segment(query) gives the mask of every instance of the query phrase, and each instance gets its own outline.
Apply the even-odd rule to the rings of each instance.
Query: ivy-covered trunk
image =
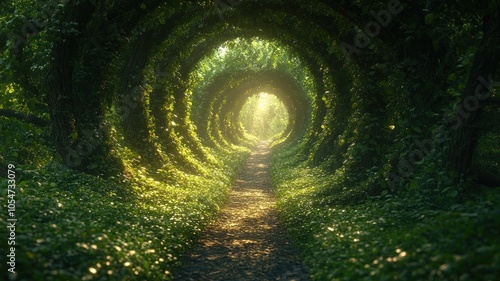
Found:
[[[141,71],[146,67],[149,51],[150,53],[154,41],[153,34],[149,33],[144,33],[130,48],[127,58],[122,71],[119,89],[117,106],[125,140],[133,150],[144,156],[143,160],[145,165],[147,163],[152,165],[156,168],[160,168],[164,160],[157,150],[152,139],[152,133],[150,132],[149,121],[151,117],[148,113],[148,110],[145,98],[146,94],[144,75]]]
[[[105,71],[110,59],[109,51],[115,41],[106,46],[102,42],[110,42],[108,31],[102,24],[101,17],[95,14],[97,8],[89,2],[84,1],[76,3],[68,4],[53,29],[54,44],[51,52],[52,56],[51,67],[47,77],[47,103],[50,109],[50,113],[55,146],[65,165],[85,173],[109,175],[116,173],[116,169],[121,169],[121,161],[110,153],[110,147],[107,128],[103,124],[106,96],[107,91],[102,89],[102,83]],[[95,18],[100,19],[93,23]]]
[[[484,33],[482,41],[475,55],[467,84],[461,95],[461,102],[458,107],[458,112],[453,120],[452,139],[449,162],[449,169],[457,175],[461,179],[466,178],[470,173],[472,160],[478,140],[479,130],[477,125],[484,106],[491,97],[492,92],[491,84],[494,74],[500,61],[500,12],[496,11],[484,19]]]
[[[72,101],[74,88],[73,67],[72,63],[78,51],[78,44],[79,36],[74,34],[68,36],[64,35],[55,42],[52,51],[52,65],[47,80],[48,87],[47,100],[50,109],[50,113],[53,135],[56,149],[66,165],[72,167],[79,167],[82,160],[79,153],[72,147],[76,132],[76,122],[74,114],[74,104]],[[66,23],[77,23],[83,27],[89,20],[93,11],[93,6],[85,2],[78,5],[69,5],[61,18],[61,22]],[[66,32],[62,30],[52,36],[61,36],[60,32]]]

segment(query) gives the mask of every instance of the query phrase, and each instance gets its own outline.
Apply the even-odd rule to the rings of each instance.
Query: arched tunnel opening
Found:
[[[241,126],[241,111],[245,109],[245,105],[255,95],[264,96],[260,93],[268,92],[273,94],[270,99],[275,98],[273,108],[278,116],[274,117],[287,120],[261,120],[262,125],[269,121],[269,125],[275,126],[279,123],[287,123],[282,135],[302,135],[312,112],[312,102],[310,98],[313,94],[312,81],[306,78],[308,74],[298,58],[293,56],[287,49],[278,42],[261,39],[257,37],[239,38],[227,41],[217,47],[213,55],[207,57],[198,63],[198,69],[194,75],[204,81],[193,89],[191,115],[196,126],[198,135],[207,136],[210,132],[210,127],[216,137],[222,134],[221,139],[236,144],[241,143],[245,138],[245,132]],[[256,111],[249,112],[246,108],[245,119],[257,118]],[[251,121],[246,120],[245,124]]]
[[[269,178],[264,181],[272,190],[279,219],[309,269],[308,278],[315,280],[386,280],[390,277],[412,280],[494,280],[500,278],[499,254],[500,152],[498,83],[500,52],[500,6],[496,0],[441,2],[420,1],[332,1],[230,0],[175,1],[15,0],[0,3],[1,80],[0,111],[0,183],[5,212],[0,221],[12,227],[0,247],[7,255],[7,280],[169,280],[174,278],[182,257],[223,210],[234,184],[243,182],[238,178],[261,145],[269,145]]]
[[[245,101],[238,114],[238,120],[241,125],[240,130],[243,129],[246,134],[261,140],[269,140],[273,138],[279,139],[289,134],[288,128],[291,120],[289,120],[290,116],[283,102],[273,95],[265,92],[261,92],[252,96]]]

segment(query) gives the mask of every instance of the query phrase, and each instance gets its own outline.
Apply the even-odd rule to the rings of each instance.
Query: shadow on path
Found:
[[[185,256],[174,280],[182,281],[193,280],[222,280],[227,281],[256,280],[260,281],[267,280],[308,280],[307,270],[303,265],[284,230],[280,225],[275,207],[275,199],[272,192],[270,180],[268,172],[269,166],[270,151],[268,142],[260,142],[255,149],[248,160],[246,165],[229,194],[228,200],[219,218],[206,232],[190,252]]]

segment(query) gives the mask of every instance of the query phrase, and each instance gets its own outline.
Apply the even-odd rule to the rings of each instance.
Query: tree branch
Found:
[[[14,110],[8,109],[4,109],[0,108],[0,116],[19,119],[20,120],[30,123],[39,127],[45,127],[49,125],[50,125],[50,121],[43,119],[31,114],[20,112]]]

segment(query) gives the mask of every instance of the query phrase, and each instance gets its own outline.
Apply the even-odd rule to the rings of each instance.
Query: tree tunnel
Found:
[[[149,157],[159,157],[155,150],[151,141],[153,136],[147,126],[155,126],[155,133],[162,139],[162,143],[170,143],[170,148],[167,144],[164,149],[176,152],[169,135],[165,133],[167,127],[177,123],[173,120],[166,120],[163,116],[171,116],[181,120],[186,119],[185,113],[187,109],[183,104],[187,102],[182,100],[184,95],[186,80],[190,67],[213,47],[226,37],[223,33],[209,41],[202,40],[199,46],[192,47],[197,38],[191,38],[178,33],[192,33],[193,28],[199,33],[201,28],[205,25],[220,32],[219,24],[224,23],[217,19],[214,26],[207,25],[210,19],[203,19],[190,18],[185,24],[194,28],[181,26],[172,31],[163,27],[167,24],[149,28],[158,28],[160,32],[150,31],[145,31],[138,35],[134,43],[129,43],[130,47],[126,47],[125,58],[120,55],[120,60],[126,63],[115,63],[123,65],[121,73],[115,76],[120,77],[121,85],[118,89],[118,114],[122,115],[125,126],[123,126],[125,137],[130,146],[150,155]],[[169,36],[175,38],[175,45],[158,60],[170,63],[166,65],[152,61],[148,64],[148,57],[154,57],[159,55],[151,55],[148,51],[154,48],[153,46],[163,40],[167,44],[174,39],[163,39]],[[140,77],[146,65],[157,72],[153,74],[153,87],[151,95],[154,101],[144,99],[146,89],[143,84],[145,79]],[[175,63],[179,63],[180,69],[173,75],[167,77],[166,73],[171,74],[162,69],[173,68]],[[169,106],[164,104],[167,100],[171,103],[175,102],[177,106],[169,113],[164,110]],[[229,36],[235,36],[240,33],[237,27],[233,26],[228,29]],[[298,115],[292,112],[291,116],[297,116],[298,123],[303,122],[305,110]],[[280,30],[272,26],[267,28],[274,32],[284,34],[284,30]],[[241,18],[239,22],[234,24],[247,25],[252,24]],[[145,102],[150,102],[150,116],[146,112]],[[156,124],[147,124],[148,117],[154,117]],[[168,83],[172,87],[165,89],[157,85]],[[157,52],[168,48],[168,47],[156,48]],[[289,107],[296,112],[297,105]],[[186,41],[185,43],[179,42],[179,37]],[[189,134],[185,134],[186,140],[190,139]],[[247,15],[248,19],[254,19],[251,15]],[[317,98],[320,108],[322,102]],[[192,145],[196,146],[196,141],[192,141]],[[295,127],[295,120],[290,125]],[[260,31],[253,34],[264,34]],[[180,126],[179,130],[183,130],[184,126]],[[189,49],[194,53],[188,54]],[[211,17],[218,17],[218,15],[211,15]],[[167,82],[159,80],[164,78]],[[208,30],[207,34],[214,31]],[[321,116],[316,119],[321,121]],[[185,57],[185,61],[179,61]],[[317,127],[320,121],[316,121]],[[181,17],[186,21],[186,17]],[[167,30],[172,33],[164,32]]]
[[[295,118],[294,116],[290,116],[290,112],[280,99],[275,95],[265,92],[261,92],[246,99],[245,101],[233,115],[232,122],[240,125],[236,129],[236,133],[242,137],[249,135],[257,138],[261,140],[271,140],[284,138],[290,134],[291,132],[292,123]]]
[[[419,28],[441,28],[431,19],[436,15],[420,4],[391,0],[386,3],[354,4],[326,1],[283,3],[279,1],[223,1],[147,2],[138,4],[132,1],[122,1],[118,4],[83,1],[61,5],[43,29],[31,28],[53,44],[47,51],[52,58],[47,68],[47,80],[35,82],[21,78],[17,81],[25,89],[35,89],[34,83],[47,90],[46,100],[49,110],[56,147],[59,153],[69,166],[88,172],[88,167],[100,162],[122,169],[110,143],[108,120],[114,118],[127,146],[141,155],[144,163],[160,168],[166,163],[182,163],[192,168],[210,158],[203,147],[238,143],[242,136],[236,113],[248,96],[260,91],[270,92],[282,100],[290,112],[289,134],[303,143],[303,159],[314,165],[327,165],[332,171],[344,167],[345,159],[353,159],[352,168],[361,171],[368,168],[378,170],[377,190],[407,179],[406,173],[430,153],[421,153],[408,160],[403,155],[417,146],[415,139],[427,137],[434,125],[445,127],[455,116],[443,116],[439,112],[457,97],[444,89],[454,87],[466,102],[463,107],[469,108],[466,98],[477,89],[482,90],[476,79],[470,78],[466,87],[449,79],[457,60],[466,60],[449,50],[459,45],[448,46],[439,38],[419,32]],[[469,174],[474,147],[463,148],[463,143],[474,146],[477,132],[467,132],[469,127],[459,126],[449,141],[434,143],[454,156],[445,161],[450,171],[463,177]],[[478,48],[475,60],[467,60],[476,77],[490,77],[496,72],[497,54],[488,51],[487,46],[494,46],[496,24],[478,25],[471,25],[470,30],[487,36]],[[10,41],[12,53],[22,62],[23,51],[30,52],[30,42],[15,37]],[[460,5],[443,5],[433,7],[437,10],[457,9],[454,20],[470,13]],[[458,118],[471,123],[482,107],[476,110],[459,113]],[[231,51],[240,50],[226,61],[219,51],[222,47]],[[182,150],[193,156],[196,163],[187,163]],[[494,21],[491,16],[484,16],[483,22]],[[484,55],[493,58],[485,62],[480,60]],[[12,20],[13,28],[22,23]],[[359,181],[365,177],[359,172]]]
[[[449,208],[465,221],[481,212],[463,207],[469,195],[500,184],[498,71],[500,56],[500,7],[497,0],[458,1],[390,0],[385,1],[309,0],[202,0],[198,1],[130,0],[103,1],[91,0],[15,0],[0,3],[1,86],[5,92],[0,97],[0,132],[28,130],[17,138],[0,139],[0,165],[8,168],[11,158],[30,167],[20,168],[34,195],[45,178],[50,188],[61,185],[61,193],[72,199],[87,196],[89,207],[109,210],[108,217],[123,215],[151,233],[167,233],[176,239],[174,249],[185,247],[190,233],[196,233],[218,212],[239,169],[259,139],[270,139],[273,155],[271,172],[283,217],[292,233],[319,248],[345,239],[336,226],[325,226],[346,217],[360,223],[366,213],[385,214],[394,220],[371,219],[373,227],[433,217],[436,209]],[[349,260],[358,269],[396,261],[397,257],[371,257],[366,266]],[[94,192],[122,206],[114,211],[93,203]],[[367,228],[350,236],[346,246],[367,233],[380,231]],[[476,260],[494,260],[487,246]],[[137,221],[148,216],[162,222],[153,226]],[[494,206],[493,194],[482,201],[481,206]],[[99,228],[100,218],[96,225],[87,221],[88,232]],[[414,210],[426,210],[413,217],[404,215]],[[484,225],[497,220],[484,215]],[[78,203],[68,200],[54,208]],[[154,247],[167,251],[170,246],[159,244]],[[306,251],[316,261],[315,249]],[[34,162],[37,157],[45,157],[43,164]],[[168,274],[161,273],[156,280],[164,280]],[[127,254],[113,246],[118,256]],[[80,190],[86,183],[94,188]],[[109,188],[96,188],[110,182]],[[13,147],[23,141],[24,148]],[[449,257],[468,256],[450,253]],[[32,252],[30,263],[38,255]],[[343,227],[350,230],[349,220]],[[495,228],[481,225],[478,229]],[[429,255],[440,256],[430,250]]]
[[[303,131],[311,113],[311,109],[306,97],[300,98],[300,89],[297,89],[297,82],[289,77],[282,77],[283,74],[275,71],[268,71],[260,73],[233,73],[232,76],[236,75],[243,78],[237,80],[237,85],[233,86],[229,89],[220,89],[220,93],[219,97],[214,97],[211,106],[206,107],[217,113],[211,116],[207,116],[201,120],[211,120],[210,124],[201,124],[197,127],[203,127],[216,126],[222,133],[225,139],[231,140],[237,143],[239,139],[231,139],[234,137],[242,136],[238,126],[237,115],[247,98],[257,93],[266,92],[276,95],[284,104],[288,109],[290,118],[287,130],[291,134]],[[216,116],[219,115],[217,123]],[[224,79],[229,79],[226,75]]]

